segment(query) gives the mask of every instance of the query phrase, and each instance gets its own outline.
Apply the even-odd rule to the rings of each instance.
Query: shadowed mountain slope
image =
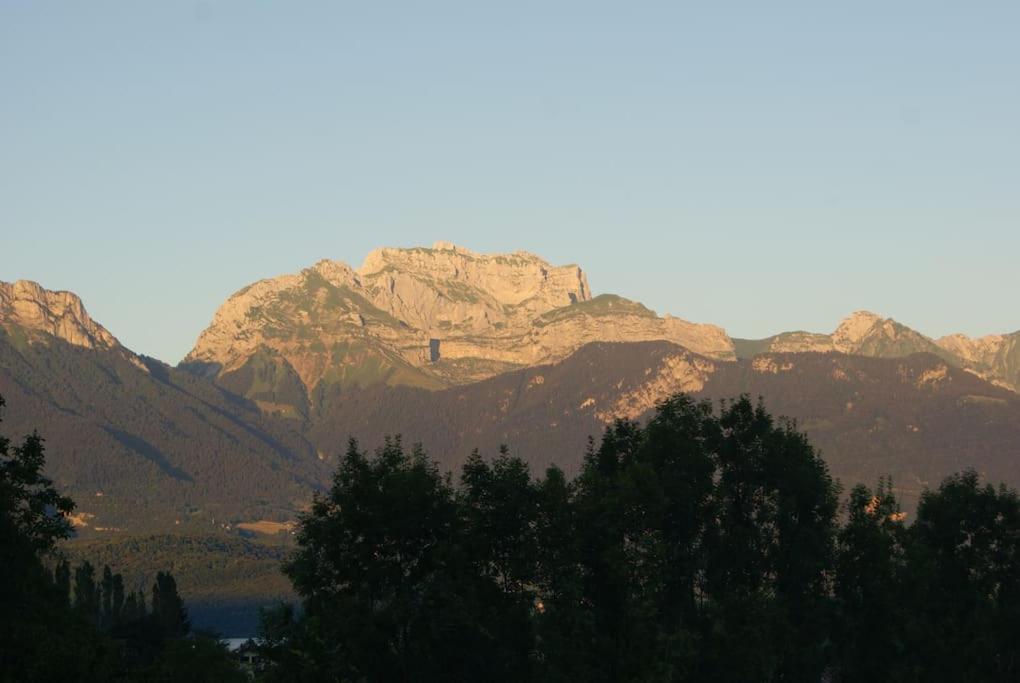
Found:
[[[443,466],[456,469],[475,446],[491,454],[503,442],[538,468],[554,463],[571,473],[578,471],[589,436],[597,436],[614,415],[643,418],[657,401],[678,390],[717,401],[744,393],[763,397],[771,411],[795,418],[822,452],[831,470],[848,486],[890,474],[908,506],[913,506],[923,486],[934,485],[950,473],[972,466],[990,480],[1020,484],[1020,397],[927,353],[890,359],[819,353],[770,354],[735,362],[718,362],[662,341],[625,344],[591,343],[560,363],[512,372],[471,385],[433,392],[401,387],[378,387],[340,392],[325,401],[308,435],[321,452],[337,454],[350,434],[370,446],[378,445],[386,434],[403,434],[408,440],[421,441]]]
[[[299,433],[281,428],[257,408],[201,378],[129,352],[121,346],[88,348],[51,336],[46,337],[0,328],[0,393],[8,401],[1,422],[4,433],[17,437],[37,429],[46,438],[48,472],[78,503],[76,522],[82,531],[121,529],[214,528],[235,519],[289,518],[310,499],[312,491],[324,478],[323,468]]]
[[[913,507],[924,486],[935,487],[946,474],[974,467],[987,481],[1001,481],[1020,486],[1020,397],[928,353],[888,359],[813,353],[792,354],[768,354],[731,365],[722,365],[702,394],[720,398],[742,392],[764,397],[771,412],[793,417],[821,451],[833,474],[847,486],[860,482],[872,484],[881,476],[890,475],[907,508]]]

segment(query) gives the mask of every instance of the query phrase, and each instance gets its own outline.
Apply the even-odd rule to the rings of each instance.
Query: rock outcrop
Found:
[[[679,349],[677,351],[662,358],[655,369],[649,367],[645,378],[634,387],[622,392],[609,407],[596,411],[596,415],[601,422],[608,424],[618,418],[637,419],[651,410],[662,401],[679,392],[694,393],[702,391],[711,374],[715,371],[716,365],[709,360]]]
[[[721,328],[658,315],[637,303],[613,295],[592,296],[585,274],[577,265],[555,266],[528,252],[486,255],[439,241],[432,248],[378,249],[370,253],[359,270],[337,261],[322,261],[298,274],[263,280],[239,291],[222,306],[183,363],[221,377],[240,370],[260,353],[261,361],[288,365],[310,393],[333,385],[387,383],[437,388],[480,380],[511,369],[559,361],[591,341],[672,341],[700,354],[722,360],[734,359],[733,343]]]
[[[89,316],[79,297],[71,292],[46,290],[34,281],[19,280],[12,283],[0,282],[0,325],[11,335],[23,338],[29,342],[45,342],[51,338],[57,338],[75,346],[93,349],[112,349],[120,346],[116,338]]]
[[[494,328],[520,328],[540,314],[561,307],[590,300],[591,296],[586,276],[577,265],[555,267],[526,251],[505,255],[484,255],[444,242],[438,242],[430,249],[405,249],[383,248],[370,253],[356,275],[371,301],[381,309],[415,329],[438,335],[490,334]]]
[[[990,335],[978,338],[971,338],[961,334],[955,334],[940,338],[936,342],[941,348],[960,359],[961,365],[981,377],[995,384],[1014,391],[1020,391],[1020,331],[1009,334]]]
[[[1020,392],[1020,333],[991,335],[975,339],[961,334],[951,335],[934,340],[890,318],[884,318],[868,311],[858,311],[843,320],[831,335],[806,332],[787,332],[762,340],[734,340],[738,355],[747,358],[767,353],[831,352],[878,358],[901,358],[916,353],[929,353],[937,356],[953,366],[963,368],[998,386]]]
[[[834,352],[873,357],[900,357],[913,353],[926,352],[943,355],[943,350],[930,339],[890,318],[885,318],[867,311],[857,311],[843,320],[832,334],[824,334],[804,332],[788,332],[757,342],[760,347],[754,352],[765,353]]]

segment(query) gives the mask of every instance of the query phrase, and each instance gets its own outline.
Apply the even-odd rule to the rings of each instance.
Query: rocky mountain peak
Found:
[[[939,346],[964,358],[976,361],[995,355],[1003,345],[1007,343],[1011,335],[995,334],[974,338],[960,333],[956,333],[939,338],[935,341]]]
[[[120,346],[116,338],[89,316],[79,297],[71,292],[47,290],[34,281],[19,280],[12,283],[0,282],[0,325],[6,329],[25,333],[32,339],[44,339],[48,336],[58,338],[76,346],[107,349]]]
[[[853,313],[842,320],[833,333],[825,334],[798,331],[782,333],[763,340],[738,340],[741,357],[748,357],[761,353],[836,352],[845,354],[887,358],[908,356],[915,353],[930,353],[951,361],[950,354],[924,335],[894,320],[869,311],[860,310]]]
[[[953,334],[938,339],[935,343],[947,353],[959,359],[961,365],[981,377],[995,384],[1014,391],[1020,390],[1020,331],[1009,334],[995,334],[974,338],[961,334]]]
[[[865,310],[861,310],[853,313],[842,320],[832,335],[833,341],[838,349],[854,349],[870,334],[874,332],[876,325],[891,322],[891,319],[885,319],[874,313]]]
[[[868,311],[858,311],[843,320],[831,337],[834,350],[844,353],[878,357],[901,357],[916,353],[930,353],[951,360],[943,349],[927,336],[890,318],[885,318]]]
[[[260,369],[244,371],[250,376],[297,377],[308,393],[323,383],[400,383],[433,388],[479,380],[514,368],[558,361],[591,341],[672,341],[704,355],[722,359],[734,358],[732,342],[719,327],[693,324],[673,317],[662,318],[639,304],[608,295],[593,298],[585,273],[576,265],[555,266],[539,256],[520,251],[508,254],[482,254],[444,241],[427,248],[381,248],[370,252],[358,270],[340,262],[324,260],[298,274],[263,280],[239,291],[222,306],[185,361],[222,374],[236,371],[256,360]]]
[[[1020,390],[1020,331],[1010,334],[996,334],[975,338],[960,334],[950,335],[934,340],[890,318],[886,318],[869,311],[858,311],[843,319],[832,335],[807,332],[786,332],[761,340],[735,340],[738,355],[745,359],[763,353],[836,352],[870,357],[897,358],[919,353],[933,354],[952,366],[963,368],[980,377],[1001,387],[1016,391]]]
[[[322,259],[311,268],[320,275],[327,281],[335,286],[355,286],[360,284],[358,273],[345,263],[326,259]]]

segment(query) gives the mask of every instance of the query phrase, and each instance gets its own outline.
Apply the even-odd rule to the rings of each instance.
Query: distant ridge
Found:
[[[884,318],[869,311],[858,311],[844,319],[832,334],[823,334],[799,331],[782,333],[760,340],[733,339],[736,355],[741,358],[749,358],[762,353],[832,352],[878,358],[901,358],[916,353],[931,353],[958,367],[964,368],[993,383],[1013,391],[1020,390],[1020,332],[1007,335],[991,335],[976,340],[962,335],[953,335],[934,340],[890,318]]]

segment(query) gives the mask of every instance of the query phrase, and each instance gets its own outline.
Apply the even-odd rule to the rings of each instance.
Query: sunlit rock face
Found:
[[[734,359],[733,344],[721,328],[658,315],[639,304],[610,294],[593,297],[585,273],[577,265],[555,266],[531,253],[481,254],[442,241],[429,248],[381,248],[370,253],[359,269],[326,259],[296,274],[259,281],[237,292],[219,309],[184,363],[223,378],[257,362],[259,370],[246,373],[264,385],[293,372],[309,394],[335,386],[387,383],[437,388],[480,380],[511,369],[558,361],[591,341],[671,341],[703,355],[723,360]]]
[[[786,332],[762,341],[762,352],[783,353],[810,352],[833,352],[874,357],[898,357],[921,352],[941,353],[940,348],[930,339],[890,318],[885,318],[867,311],[857,311],[841,321],[836,330],[831,335],[805,332]]]
[[[119,346],[115,337],[90,317],[78,296],[68,291],[50,291],[31,281],[19,280],[12,283],[0,282],[0,324],[10,335],[15,335],[29,343],[45,343],[54,337],[73,345],[88,348],[111,349]]]
[[[454,329],[462,335],[475,333],[488,334],[501,327],[518,327],[526,324],[536,316],[559,307],[590,300],[591,296],[586,276],[578,266],[553,266],[537,256],[524,252],[502,255],[483,255],[440,241],[430,249],[378,249],[369,254],[357,274],[370,299],[376,306],[416,329],[440,333]]]
[[[890,318],[885,318],[867,311],[858,311],[845,318],[831,335],[799,331],[782,333],[762,340],[735,340],[738,356],[749,358],[759,354],[773,353],[832,352],[877,358],[901,358],[916,353],[929,353],[937,356],[954,366],[965,369],[1001,387],[1016,391],[1020,390],[1020,333],[990,335],[979,338],[971,338],[961,334],[932,339]]]
[[[664,400],[679,392],[694,393],[702,391],[710,377],[716,370],[716,364],[709,360],[679,349],[674,352],[657,359],[657,363],[646,369],[645,377],[634,386],[622,391],[610,405],[596,408],[596,415],[601,422],[608,424],[619,418],[636,419],[647,413]]]
[[[1020,390],[1020,331],[1009,334],[990,335],[978,338],[971,338],[961,334],[955,334],[940,338],[935,342],[943,349],[961,359],[961,365],[979,376],[997,385],[1016,391]]]

